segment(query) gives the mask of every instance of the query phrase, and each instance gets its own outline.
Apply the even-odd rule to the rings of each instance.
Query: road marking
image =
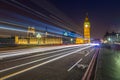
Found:
[[[72,70],[76,65],[82,61],[82,57],[81,59],[77,61],[74,65],[67,70],[68,72]]]
[[[85,49],[92,47],[93,46],[87,46],[89,47],[85,47],[78,50],[72,52],[68,54],[63,55],[52,59],[44,62],[40,64],[30,67],[26,69],[24,69],[20,71],[16,72],[6,76],[2,77],[1,80],[4,80],[17,75],[25,72],[33,69],[41,66],[46,64],[57,60],[72,54],[75,53],[76,53]]]
[[[87,56],[94,50],[94,48],[89,52],[86,52],[88,53],[84,55]]]
[[[82,61],[82,57],[81,59],[77,61],[74,65],[67,70],[68,72],[72,70],[76,65]],[[84,56],[86,56],[90,54],[94,49],[93,49]]]

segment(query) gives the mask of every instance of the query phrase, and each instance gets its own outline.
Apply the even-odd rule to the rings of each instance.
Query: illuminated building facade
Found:
[[[27,36],[29,38],[31,38],[35,37],[35,28],[33,27],[28,27]]]
[[[84,22],[84,43],[90,43],[90,23],[88,17],[88,15],[87,15]]]
[[[103,43],[120,43],[120,33],[114,32],[106,32],[106,34],[105,34],[103,39]]]

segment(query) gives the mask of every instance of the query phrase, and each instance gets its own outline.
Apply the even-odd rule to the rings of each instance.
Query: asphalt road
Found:
[[[95,50],[96,49],[92,47],[94,46],[86,45],[88,46],[77,46],[69,47],[58,49],[47,51],[41,52],[37,52],[33,54],[25,55],[18,57],[14,57],[7,59],[0,60],[0,80],[81,80],[82,77],[93,55]],[[85,68],[84,69],[80,68],[79,68],[82,64]],[[18,50],[17,52],[19,53]]]

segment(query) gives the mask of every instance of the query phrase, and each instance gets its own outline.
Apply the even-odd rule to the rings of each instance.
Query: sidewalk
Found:
[[[96,79],[94,80],[120,80],[120,51],[111,49],[103,48],[102,48],[100,52],[98,63],[97,67],[98,66],[97,68],[96,77]]]

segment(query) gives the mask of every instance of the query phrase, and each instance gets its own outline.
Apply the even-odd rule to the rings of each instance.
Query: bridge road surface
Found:
[[[94,53],[95,49],[94,47],[90,45],[85,45],[87,46],[75,46],[63,48],[53,50],[42,52],[37,52],[33,54],[25,55],[18,57],[17,55],[17,58],[12,56],[12,58],[5,59],[1,59],[0,62],[0,80],[80,80],[82,77],[86,69],[87,68],[83,69],[77,67],[79,63],[80,64],[83,64],[87,66],[89,63]],[[19,54],[19,51],[15,51],[18,52]]]

